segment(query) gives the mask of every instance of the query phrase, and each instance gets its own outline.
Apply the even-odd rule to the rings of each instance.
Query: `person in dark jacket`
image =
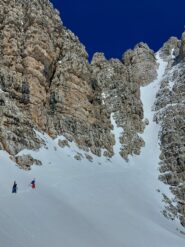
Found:
[[[12,188],[12,193],[17,193],[17,184],[15,180]]]
[[[31,186],[33,190],[34,189],[36,188],[35,182],[35,180],[34,178],[31,182]]]

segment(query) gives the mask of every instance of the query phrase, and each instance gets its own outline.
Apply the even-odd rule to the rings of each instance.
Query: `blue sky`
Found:
[[[133,48],[138,42],[142,41],[148,43],[153,50],[158,50],[167,39],[171,36],[176,36],[180,38],[185,26],[185,0],[126,0],[128,1],[120,0],[59,0],[52,0],[55,7],[60,10],[62,19],[65,25],[75,33],[79,38],[81,42],[85,45],[90,57],[92,57],[93,53],[97,51],[104,52],[107,58],[114,57],[121,58],[123,52],[130,48]]]

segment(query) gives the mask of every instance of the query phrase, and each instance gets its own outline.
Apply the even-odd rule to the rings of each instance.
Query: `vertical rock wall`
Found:
[[[0,147],[14,155],[24,148],[37,149],[42,145],[41,141],[37,138],[34,129],[46,132],[53,138],[62,134],[74,141],[81,147],[89,150],[100,157],[101,149],[105,150],[104,155],[111,157],[113,153],[114,137],[112,133],[111,113],[115,114],[117,125],[123,127],[124,132],[120,140],[123,146],[119,153],[125,158],[132,154],[139,154],[141,148],[144,144],[143,140],[137,135],[144,130],[142,105],[140,100],[139,89],[140,85],[148,82],[156,76],[156,65],[153,53],[146,44],[141,43],[132,51],[126,52],[123,62],[115,59],[98,61],[99,54],[95,54],[92,64],[88,63],[88,55],[84,47],[73,33],[64,27],[58,13],[53,7],[48,0],[34,0],[30,1],[22,0],[5,0],[0,3],[1,16],[0,21],[0,103]],[[148,72],[148,76],[140,69],[144,66]]]
[[[167,214],[170,218],[179,217],[182,224],[185,226],[185,67],[183,51],[184,49],[184,33],[181,42],[175,38],[171,38],[163,47],[161,50],[161,56],[169,63],[166,71],[166,75],[163,80],[159,91],[157,95],[157,99],[155,105],[156,114],[155,119],[161,126],[159,137],[161,142],[160,169],[161,174],[160,179],[165,183],[169,185],[171,190],[174,194],[176,203],[175,204],[166,198],[167,204]]]

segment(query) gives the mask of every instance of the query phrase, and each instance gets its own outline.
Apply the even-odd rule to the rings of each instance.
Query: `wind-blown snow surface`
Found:
[[[158,134],[159,127],[152,121],[153,117],[152,106],[155,100],[155,96],[164,72],[166,64],[156,55],[160,65],[158,71],[158,79],[148,86],[141,88],[141,95],[144,106],[145,117],[149,119],[150,123],[143,135],[146,145],[139,157],[133,156],[128,163],[124,161],[117,155],[110,161],[105,158],[95,158],[92,163],[86,160],[76,161],[73,157],[76,152],[82,152],[72,143],[70,148],[60,148],[57,144],[57,140],[53,141],[47,135],[37,134],[46,141],[48,147],[35,152],[25,150],[21,153],[30,153],[44,162],[42,167],[33,167],[31,171],[27,172],[18,169],[5,152],[0,151],[0,247],[61,247],[127,247],[185,247],[185,236],[179,233],[180,226],[178,222],[167,220],[162,214],[163,206],[161,193],[157,192],[157,188],[171,196],[166,186],[158,181],[158,159],[159,155]],[[115,121],[113,121],[116,139],[115,152],[119,153],[119,136],[122,130],[116,127]],[[19,189],[17,194],[11,194],[11,188],[14,180],[17,181]],[[30,187],[29,182],[36,177],[37,188],[34,192]]]

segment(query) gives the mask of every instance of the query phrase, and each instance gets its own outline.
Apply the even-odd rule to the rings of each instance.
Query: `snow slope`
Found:
[[[114,149],[117,155],[110,160],[94,157],[94,162],[90,162],[85,159],[78,161],[72,158],[76,152],[84,153],[72,143],[70,148],[61,149],[57,144],[57,140],[52,140],[46,135],[37,133],[47,144],[47,148],[43,148],[37,152],[26,150],[20,153],[29,153],[43,161],[43,167],[35,167],[29,172],[22,171],[16,167],[5,152],[0,151],[0,247],[51,247],[136,247],[185,247],[185,236],[179,233],[181,228],[179,222],[167,220],[161,213],[163,206],[161,193],[157,189],[171,197],[167,187],[158,180],[158,169],[159,155],[158,134],[159,128],[153,121],[153,113],[151,109],[154,102],[156,93],[165,70],[166,63],[161,60],[158,54],[156,55],[159,63],[158,78],[153,83],[141,89],[141,96],[144,107],[145,116],[150,122],[143,135],[146,145],[139,157],[133,156],[127,163],[119,157],[119,136],[123,130],[117,127],[112,115],[112,120],[116,142]],[[11,188],[14,180],[17,181],[19,189],[16,195],[11,195]],[[30,187],[29,182],[36,177],[37,188],[34,192]]]

